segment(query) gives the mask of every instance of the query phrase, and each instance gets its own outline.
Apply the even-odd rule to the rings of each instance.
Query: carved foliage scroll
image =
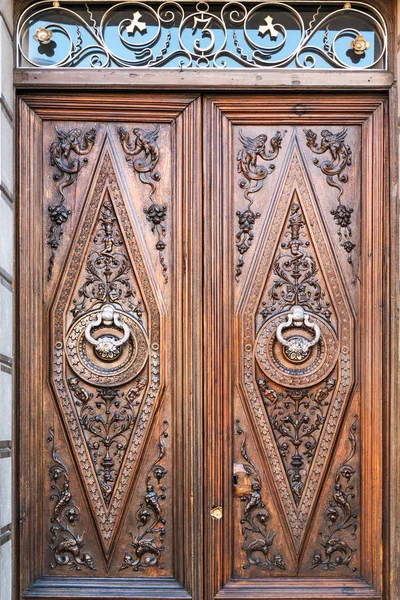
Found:
[[[166,520],[163,513],[162,502],[166,500],[166,488],[162,481],[168,472],[162,464],[166,450],[163,438],[168,438],[168,422],[164,420],[164,427],[158,442],[159,454],[149,471],[146,480],[146,491],[144,499],[141,503],[136,515],[137,527],[140,532],[136,535],[131,534],[134,556],[126,551],[120,570],[131,568],[136,571],[156,566],[161,569],[163,568],[161,560],[164,547],[163,543],[166,530]]]
[[[147,220],[151,225],[151,232],[157,236],[156,248],[159,253],[159,257],[165,282],[168,282],[168,271],[164,256],[164,252],[166,244],[163,240],[166,234],[166,229],[164,225],[167,212],[167,207],[154,201],[153,197],[156,191],[156,183],[160,180],[161,176],[156,168],[159,161],[160,151],[158,144],[158,139],[160,128],[158,125],[153,131],[146,131],[137,127],[133,131],[135,138],[131,143],[130,135],[123,126],[118,129],[122,147],[127,156],[126,161],[131,164],[134,170],[138,173],[141,182],[150,186],[149,203],[144,209]]]
[[[86,157],[92,149],[96,139],[97,129],[93,128],[84,133],[82,138],[82,131],[79,129],[73,129],[65,131],[56,126],[57,139],[50,145],[50,163],[55,169],[53,178],[58,184],[58,193],[59,197],[54,199],[53,203],[49,206],[50,224],[48,239],[48,243],[51,249],[51,254],[48,269],[48,280],[52,278],[55,257],[57,249],[60,244],[60,239],[63,234],[64,226],[72,212],[65,206],[65,197],[64,190],[75,182],[79,173],[82,168],[88,161]],[[78,156],[86,156],[82,160]]]
[[[244,197],[247,203],[246,209],[242,211],[237,211],[239,230],[236,236],[236,245],[239,255],[238,261],[236,267],[236,279],[238,282],[244,265],[244,254],[249,250],[254,238],[253,228],[254,229],[255,222],[262,214],[258,212],[254,212],[252,208],[253,200],[251,196],[261,190],[263,183],[267,176],[275,170],[275,165],[271,164],[267,167],[258,163],[258,158],[266,161],[270,161],[277,157],[282,144],[283,135],[278,130],[273,138],[272,136],[270,143],[271,147],[271,152],[266,151],[267,135],[261,134],[253,138],[246,136],[240,131],[239,138],[243,147],[239,151],[237,158],[237,172],[246,178],[239,181],[239,187],[244,190]]]
[[[321,567],[327,570],[334,570],[339,567],[350,567],[356,549],[349,545],[349,535],[354,540],[356,536],[358,516],[353,507],[353,502],[355,495],[353,480],[355,473],[355,469],[351,463],[357,448],[356,438],[357,426],[357,417],[354,417],[349,430],[350,453],[338,468],[336,472],[333,494],[325,513],[325,518],[328,524],[325,532],[320,532],[322,551],[315,551],[312,563],[312,568]],[[354,566],[353,571],[358,570]]]
[[[52,537],[50,547],[53,554],[53,560],[50,566],[54,568],[61,566],[67,566],[72,570],[79,570],[86,568],[96,571],[92,555],[83,550],[85,544],[84,533],[80,534],[75,530],[80,518],[80,508],[75,504],[70,486],[70,480],[68,470],[58,455],[58,449],[55,445],[54,436],[54,430],[51,426],[49,431],[48,442],[52,444],[52,458],[53,462],[49,467],[49,473],[52,491],[50,499],[53,503],[53,508],[51,520],[51,533]]]
[[[260,476],[258,471],[248,454],[246,436],[241,427],[239,419],[236,422],[236,431],[239,436],[243,436],[241,444],[241,455],[245,462],[243,466],[250,483],[250,491],[247,495],[242,495],[240,499],[245,504],[241,521],[242,534],[245,542],[242,548],[246,555],[246,563],[242,565],[243,569],[247,569],[252,566],[254,566],[271,571],[278,569],[285,570],[285,563],[283,557],[278,553],[271,556],[271,552],[276,534],[268,530],[268,522],[270,518],[269,512],[262,498],[262,485]]]

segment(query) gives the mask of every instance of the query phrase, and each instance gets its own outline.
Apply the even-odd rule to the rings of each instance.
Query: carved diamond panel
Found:
[[[54,334],[53,382],[70,440],[76,452],[77,462],[103,545],[104,552],[107,556],[125,502],[135,463],[151,418],[155,401],[160,388],[161,310],[157,303],[146,258],[131,210],[127,210],[110,141],[106,141],[93,179],[93,183],[64,274],[61,280],[51,315]]]
[[[324,472],[327,467],[340,420],[351,391],[353,375],[353,316],[318,206],[309,181],[296,137],[294,137],[288,152],[285,171],[275,198],[269,222],[264,230],[258,255],[249,276],[244,297],[240,303],[239,314],[242,325],[243,369],[241,373],[244,393],[254,415],[291,533],[295,551],[299,553],[306,529]]]

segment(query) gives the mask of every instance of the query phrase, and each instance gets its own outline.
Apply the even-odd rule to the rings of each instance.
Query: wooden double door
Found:
[[[17,565],[21,597],[52,598],[271,598],[381,598],[384,590],[385,432],[386,354],[389,336],[386,326],[386,245],[388,221],[385,180],[385,97],[378,95],[233,95],[137,94],[38,94],[19,97],[19,273],[18,338],[19,515]]]

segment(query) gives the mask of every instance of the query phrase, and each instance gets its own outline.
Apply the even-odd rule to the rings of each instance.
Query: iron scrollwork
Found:
[[[236,265],[236,280],[238,282],[244,265],[244,255],[249,249],[254,239],[254,235],[253,231],[256,219],[260,218],[261,213],[252,211],[253,200],[251,196],[261,190],[264,181],[275,169],[275,165],[271,164],[267,167],[261,165],[257,162],[259,158],[266,161],[271,161],[277,157],[282,144],[283,134],[279,131],[270,139],[271,151],[267,152],[266,147],[267,139],[267,135],[261,134],[253,138],[245,136],[240,130],[239,137],[243,147],[239,150],[237,158],[237,171],[246,178],[239,181],[239,187],[244,190],[244,197],[248,204],[247,208],[242,211],[237,211],[239,230],[236,236],[236,245],[239,255],[238,261]]]
[[[343,535],[346,531],[350,531],[351,536],[355,540],[357,527],[356,520],[358,516],[351,503],[355,497],[354,486],[351,482],[355,474],[355,468],[350,464],[356,452],[357,445],[355,436],[357,429],[357,417],[354,417],[349,430],[350,453],[338,468],[335,477],[334,492],[325,513],[328,524],[328,533],[320,532],[321,541],[324,557],[320,551],[315,551],[312,562],[312,568],[320,567],[332,571],[339,567],[349,567],[356,549],[349,546]],[[354,566],[353,571],[358,570]]]
[[[49,467],[49,472],[52,493],[49,499],[54,502],[51,519],[51,542],[50,546],[54,559],[50,565],[52,569],[58,566],[67,566],[72,570],[80,570],[84,567],[96,571],[93,558],[88,552],[83,552],[84,540],[84,533],[80,535],[73,530],[80,518],[80,510],[74,502],[70,486],[69,472],[57,453],[58,449],[55,445],[54,438],[54,430],[52,426],[49,431],[48,442],[52,444],[52,455],[53,463]]]
[[[150,186],[151,190],[149,196],[149,200],[150,204],[144,208],[144,212],[148,221],[151,223],[151,232],[157,236],[156,248],[159,253],[159,258],[165,282],[168,282],[168,271],[164,256],[164,252],[166,244],[163,240],[166,234],[166,229],[164,225],[167,212],[167,206],[156,203],[153,199],[156,189],[156,183],[160,181],[161,176],[156,167],[159,161],[160,151],[157,141],[159,136],[160,126],[158,125],[154,130],[148,131],[138,128],[133,129],[133,133],[136,137],[132,143],[130,135],[124,127],[119,127],[118,131],[122,147],[127,156],[126,157],[127,162],[131,164],[134,170],[138,173],[141,182]]]
[[[247,439],[238,419],[236,422],[236,431],[239,436],[243,436],[241,444],[241,455],[245,462],[243,466],[247,476],[250,481],[251,490],[250,494],[241,496],[241,499],[245,506],[241,520],[242,529],[242,533],[245,543],[242,548],[246,555],[246,563],[242,565],[243,569],[247,569],[254,566],[266,569],[272,571],[276,568],[285,570],[285,563],[281,554],[275,554],[271,557],[271,551],[276,533],[269,532],[267,525],[270,515],[261,495],[262,485],[260,476],[256,467],[248,455],[247,446]]]
[[[50,67],[119,68],[139,67],[146,68],[165,67],[181,69],[194,68],[280,68],[315,69],[319,68],[356,69],[387,68],[387,29],[384,18],[377,9],[357,0],[350,3],[306,2],[224,2],[218,7],[201,1],[194,7],[173,0],[152,5],[139,2],[127,2],[107,5],[101,12],[96,6],[96,18],[87,3],[83,7],[73,4],[61,7],[50,0],[37,3],[22,14],[17,29],[19,66]],[[365,29],[375,41],[374,48],[364,36]],[[112,26],[118,35],[108,35]],[[26,44],[27,36],[36,43]],[[315,6],[310,17],[310,4]]]
[[[330,159],[321,162],[317,159],[314,159],[314,164],[319,167],[326,178],[328,185],[338,190],[337,200],[338,206],[331,213],[338,228],[337,231],[340,244],[348,254],[348,262],[352,264],[352,253],[355,245],[350,239],[352,235],[351,226],[353,208],[349,207],[342,203],[342,198],[344,190],[343,184],[348,183],[348,174],[345,172],[346,168],[352,165],[352,151],[349,146],[345,142],[347,135],[347,130],[345,129],[335,134],[326,129],[321,132],[321,141],[319,145],[316,143],[317,134],[311,130],[305,130],[307,145],[313,153],[321,155],[329,151]]]
[[[166,488],[162,481],[168,472],[161,463],[166,451],[164,439],[168,437],[168,421],[165,420],[163,430],[158,441],[159,453],[157,458],[149,470],[146,480],[146,493],[144,499],[141,503],[136,515],[138,529],[145,528],[143,532],[135,536],[131,533],[134,556],[128,552],[125,553],[120,571],[130,567],[135,571],[144,570],[150,567],[164,568],[161,563],[162,553],[165,549],[163,544],[166,531],[166,523],[161,502],[166,500]]]
[[[54,264],[56,252],[61,242],[61,237],[64,231],[64,226],[71,214],[70,210],[65,205],[65,200],[64,189],[70,186],[76,181],[78,174],[82,168],[89,161],[86,157],[91,151],[96,140],[97,128],[92,128],[82,135],[81,129],[73,129],[65,131],[56,126],[57,140],[52,143],[50,147],[50,164],[57,169],[53,176],[54,180],[59,183],[58,187],[59,199],[56,203],[50,205],[48,209],[51,223],[48,238],[48,243],[51,249],[51,254],[48,269],[48,281],[52,278]],[[82,159],[78,158],[80,156],[86,156]]]

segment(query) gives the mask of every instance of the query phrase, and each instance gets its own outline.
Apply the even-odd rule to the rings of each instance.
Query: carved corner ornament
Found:
[[[150,186],[149,203],[143,210],[149,223],[151,223],[151,231],[158,238],[155,246],[159,254],[159,258],[165,282],[168,283],[168,270],[164,255],[166,244],[163,239],[166,234],[166,229],[164,223],[167,213],[167,207],[154,201],[153,197],[156,191],[156,184],[161,180],[161,175],[156,169],[159,160],[160,152],[157,141],[159,135],[160,127],[158,124],[155,129],[151,131],[146,131],[139,128],[134,128],[133,133],[135,137],[132,142],[129,132],[122,126],[118,128],[118,132],[122,148],[126,155],[126,160],[139,175],[140,182]]]
[[[239,281],[244,264],[244,255],[249,249],[254,239],[254,233],[253,231],[256,220],[262,215],[258,212],[254,212],[252,208],[253,200],[250,195],[257,193],[263,186],[263,182],[275,169],[275,165],[271,163],[268,167],[258,164],[258,158],[268,162],[275,159],[278,155],[282,144],[283,137],[286,132],[282,134],[279,130],[270,140],[271,151],[267,153],[266,144],[268,139],[266,134],[261,134],[253,138],[245,136],[240,130],[239,135],[239,139],[243,146],[239,151],[237,157],[237,172],[245,177],[239,181],[239,187],[244,190],[244,197],[247,202],[247,207],[242,211],[237,211],[239,229],[236,235],[236,245],[239,255],[236,267],[236,281]]]
[[[353,261],[352,255],[355,245],[351,240],[352,234],[351,227],[353,208],[349,207],[342,203],[342,198],[344,191],[343,184],[348,183],[348,175],[345,168],[352,166],[352,151],[349,146],[345,142],[347,135],[347,128],[335,134],[328,130],[321,131],[321,141],[319,145],[317,142],[317,134],[311,130],[304,130],[307,145],[314,154],[322,155],[328,153],[329,159],[322,161],[314,159],[314,164],[318,167],[326,177],[328,185],[338,190],[337,201],[338,203],[337,208],[331,211],[334,221],[337,226],[337,231],[340,244],[348,254],[347,260],[351,265]]]
[[[163,544],[164,540],[166,520],[163,513],[162,501],[166,499],[166,488],[162,481],[168,472],[161,463],[166,451],[164,439],[168,437],[168,421],[164,420],[163,429],[158,442],[159,452],[157,458],[150,468],[146,480],[146,493],[136,514],[137,530],[145,529],[136,535],[131,534],[133,553],[126,551],[119,571],[130,568],[134,571],[143,571],[147,568],[154,567],[163,568],[161,561],[163,552],[165,548]]]
[[[50,165],[56,168],[53,176],[54,181],[58,182],[58,192],[59,198],[54,201],[48,208],[50,219],[50,225],[47,242],[51,249],[48,270],[48,280],[50,281],[52,277],[56,252],[61,242],[61,237],[64,231],[64,226],[72,212],[65,205],[65,197],[64,190],[75,182],[79,173],[83,166],[87,164],[88,160],[86,157],[91,151],[95,143],[97,132],[97,128],[92,128],[82,135],[81,129],[73,129],[65,131],[56,126],[57,139],[50,145]],[[78,158],[80,156],[86,156],[82,159]]]
[[[69,472],[57,453],[58,449],[55,445],[54,438],[54,428],[50,427],[47,441],[52,444],[52,456],[53,462],[48,469],[51,482],[51,491],[50,500],[54,502],[51,520],[51,542],[50,547],[53,554],[53,559],[50,565],[52,569],[58,566],[67,566],[72,570],[80,570],[84,567],[96,571],[92,555],[87,552],[83,552],[84,543],[84,533],[79,534],[74,530],[80,518],[80,509],[74,502],[70,486]]]
[[[281,554],[277,554],[271,555],[271,549],[273,545],[276,534],[269,531],[267,526],[270,515],[268,510],[262,498],[262,482],[258,471],[248,454],[246,436],[240,424],[240,420],[236,420],[236,431],[239,436],[243,436],[241,444],[241,455],[245,462],[242,465],[248,479],[248,485],[249,491],[238,495],[245,505],[241,519],[241,526],[244,543],[242,547],[246,555],[246,562],[241,566],[245,570],[253,566],[272,571],[277,568],[282,570],[286,569],[285,562]]]
[[[349,433],[350,453],[337,469],[335,477],[334,492],[325,513],[325,518],[328,523],[327,532],[320,532],[322,551],[315,551],[312,562],[311,568],[321,568],[332,571],[339,567],[349,567],[356,550],[349,545],[345,538],[345,533],[349,532],[352,538],[356,538],[357,525],[356,520],[358,516],[351,504],[355,497],[354,488],[352,481],[355,471],[354,467],[350,464],[356,452],[357,445],[355,436],[357,429],[357,417],[354,416]],[[351,570],[356,571],[355,565]]]

